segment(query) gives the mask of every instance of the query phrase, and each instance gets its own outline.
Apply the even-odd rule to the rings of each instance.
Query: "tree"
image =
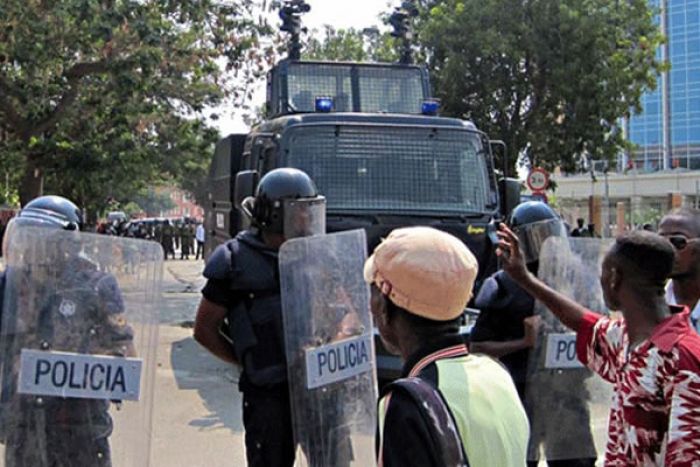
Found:
[[[657,74],[665,67],[654,55],[662,39],[646,0],[531,0],[425,0],[420,3],[420,15],[417,22],[420,46],[429,61],[437,95],[442,99],[443,114],[471,120],[493,138],[506,141],[512,174],[517,158],[524,156],[529,164],[552,168],[559,166],[568,171],[582,170],[587,159],[612,160],[627,144],[618,126],[618,121],[633,109],[639,109],[641,93],[655,87]]]
[[[66,194],[91,214],[96,215],[103,210],[106,199],[113,198],[121,203],[127,203],[140,191],[155,184],[179,185],[184,189],[200,195],[198,201],[203,202],[204,180],[218,132],[196,119],[184,118],[162,108],[156,103],[144,101],[122,93],[117,89],[110,93],[86,92],[92,102],[82,102],[68,113],[83,111],[83,117],[68,115],[67,120],[76,119],[77,123],[70,128],[63,127],[55,132],[51,141],[43,140],[36,145],[52,145],[39,151],[50,155],[43,159],[47,192]],[[99,82],[95,88],[102,88]]]
[[[177,145],[182,139],[171,139],[184,126],[211,136],[200,124],[189,125],[186,120],[200,118],[205,106],[215,105],[228,98],[240,103],[251,98],[250,84],[262,75],[272,53],[271,47],[262,47],[261,38],[270,31],[264,20],[253,20],[254,0],[243,0],[232,3],[213,0],[67,0],[46,2],[30,0],[7,0],[0,4],[0,131],[4,130],[0,143],[0,155],[3,164],[11,164],[21,181],[20,198],[23,203],[40,194],[46,173],[48,183],[60,187],[64,182],[56,171],[81,166],[84,181],[70,189],[83,190],[85,198],[95,195],[91,181],[102,178],[115,185],[138,175],[134,170],[119,170],[133,163],[146,163],[145,176],[133,180],[135,185],[147,183],[154,172],[154,164],[146,159],[165,146],[170,157],[180,158]],[[188,165],[159,157],[161,176],[182,177],[177,171]]]
[[[395,40],[387,33],[381,33],[376,27],[372,27],[359,30],[353,28],[345,29],[336,29],[327,24],[324,28],[324,36],[322,40],[316,38],[317,34],[312,34],[303,52],[304,59],[313,60],[344,61],[352,61],[397,62],[398,54],[395,49]]]
[[[162,212],[168,211],[176,207],[175,203],[171,199],[167,192],[158,192],[152,188],[142,190],[135,198],[137,204],[145,211],[148,216],[156,217]]]

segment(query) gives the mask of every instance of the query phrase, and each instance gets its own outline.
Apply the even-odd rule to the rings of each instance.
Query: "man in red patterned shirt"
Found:
[[[700,336],[689,326],[689,309],[669,305],[665,302],[664,287],[673,267],[674,249],[669,241],[651,232],[639,231],[618,237],[603,261],[601,283],[606,304],[611,309],[621,311],[623,319],[614,320],[590,311],[549,287],[527,271],[520,249],[518,236],[501,224],[498,252],[503,261],[503,269],[529,293],[544,304],[567,326],[577,332],[577,353],[580,360],[615,387],[609,421],[605,465],[620,466],[687,466],[700,465]]]

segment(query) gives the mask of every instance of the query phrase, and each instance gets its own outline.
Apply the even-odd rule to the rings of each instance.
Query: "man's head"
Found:
[[[700,242],[698,239],[700,236],[700,211],[695,209],[683,208],[673,210],[663,217],[659,225],[658,233],[669,240],[673,245],[676,251],[676,259],[671,276],[673,278],[696,277],[700,277]]]
[[[634,296],[638,299],[646,297],[650,298],[663,296],[665,283],[672,271],[674,260],[674,248],[668,240],[654,233],[645,231],[634,231],[617,238],[614,244],[604,258],[601,277],[601,284],[606,305],[612,310],[623,310],[628,302],[629,298]]]
[[[580,229],[584,228],[585,222],[586,221],[582,218],[577,218],[576,223],[577,221],[578,228]]]
[[[259,181],[250,211],[253,223],[265,233],[280,236],[286,239],[298,237],[325,233],[325,198],[319,194],[315,184],[307,174],[300,170],[291,168],[280,168],[269,172]]]
[[[522,203],[515,207],[510,215],[508,222],[509,226],[518,237],[520,241],[520,247],[525,257],[525,261],[531,269],[536,269],[536,265],[544,241],[551,236],[566,236],[566,228],[558,215],[548,204],[537,201],[528,201]]]
[[[408,227],[394,230],[376,249],[372,256],[366,261],[364,271],[365,280],[372,285],[372,312],[383,340],[389,351],[398,352],[401,347],[402,332],[397,326],[404,330],[408,329],[415,338],[423,341],[458,330],[458,322],[472,294],[472,289],[478,270],[477,260],[465,245],[452,235],[429,227]]]

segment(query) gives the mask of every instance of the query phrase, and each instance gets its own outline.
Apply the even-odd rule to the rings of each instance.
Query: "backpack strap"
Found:
[[[433,439],[437,448],[436,452],[442,456],[442,465],[449,466],[468,467],[469,463],[458,429],[452,414],[440,393],[428,383],[419,377],[407,377],[395,381],[385,387],[382,393],[387,394],[393,391],[398,391],[410,396],[420,409],[421,415],[426,423],[431,429]]]

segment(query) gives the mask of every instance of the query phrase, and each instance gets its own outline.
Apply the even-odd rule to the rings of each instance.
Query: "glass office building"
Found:
[[[643,112],[632,117],[628,123],[629,139],[638,146],[625,164],[627,169],[633,168],[645,172],[677,168],[700,169],[700,0],[651,0],[649,4],[661,12],[657,18],[668,40],[658,51],[659,58],[666,58],[671,64],[670,70],[660,77],[657,89],[644,95],[642,99]]]

